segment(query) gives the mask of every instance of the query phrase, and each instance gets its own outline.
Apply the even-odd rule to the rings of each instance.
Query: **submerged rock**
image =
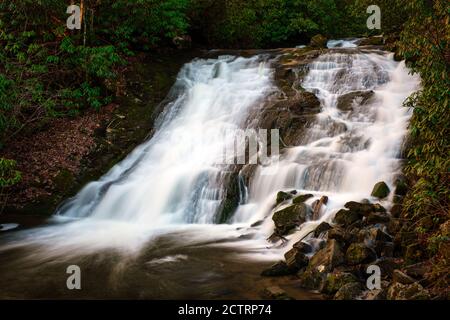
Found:
[[[324,222],[323,222],[319,224],[314,231],[314,237],[319,237],[320,235],[321,234],[331,229],[332,228],[328,223]]]
[[[294,274],[299,270],[296,268],[291,268],[283,261],[279,261],[263,271],[262,271],[261,275],[264,276],[272,276],[270,277],[277,276],[282,276]]]
[[[293,269],[297,268],[297,270],[307,266],[309,261],[309,260],[302,251],[294,247],[295,248],[293,248],[287,252],[285,254],[286,263],[288,267]]]
[[[389,195],[390,191],[390,190],[386,183],[382,181],[377,183],[376,183],[372,191],[371,196],[381,199],[385,198]]]
[[[310,198],[314,196],[311,194],[303,194],[298,196],[293,199],[293,203],[296,204],[302,203],[309,199]]]
[[[345,111],[352,111],[353,109],[353,103],[355,100],[361,105],[365,104],[373,97],[374,93],[374,91],[370,90],[366,91],[356,91],[345,94],[338,97],[336,106],[338,110]]]
[[[281,191],[277,193],[276,199],[276,203],[277,205],[284,201],[289,199],[292,198],[292,194],[287,193],[285,192]]]
[[[263,296],[270,299],[283,300],[289,300],[291,299],[283,289],[282,289],[278,286],[272,286],[264,289],[263,294]]]

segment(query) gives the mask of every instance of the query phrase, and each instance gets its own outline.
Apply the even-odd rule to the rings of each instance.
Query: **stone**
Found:
[[[376,255],[374,251],[366,245],[363,243],[352,243],[348,248],[345,255],[346,261],[349,265],[356,265],[371,262],[375,260],[376,259]]]
[[[274,299],[281,300],[290,299],[284,290],[282,289],[278,286],[272,286],[264,289],[263,293],[264,297],[268,298],[269,299]]]
[[[382,181],[377,183],[376,183],[372,191],[371,196],[381,199],[385,198],[389,195],[390,191],[390,190],[386,183]]]
[[[280,204],[282,202],[291,198],[292,196],[291,194],[281,191],[277,193],[276,200],[276,205]]]
[[[308,268],[319,270],[322,272],[330,272],[337,266],[344,262],[344,256],[341,247],[337,241],[332,239],[327,242],[325,247],[317,252],[310,260]]]
[[[413,277],[419,278],[423,278],[425,275],[429,270],[429,266],[428,264],[424,262],[420,262],[420,263],[413,264],[405,267],[403,269],[407,274]]]
[[[341,209],[335,214],[334,221],[335,223],[339,225],[348,226],[357,221],[361,218],[359,214],[357,212],[350,210]]]
[[[320,235],[321,234],[331,229],[331,227],[328,223],[324,222],[323,222],[319,224],[314,231],[314,237],[318,238]]]
[[[309,259],[300,250],[296,248],[293,248],[284,254],[284,256],[286,260],[286,263],[289,269],[294,269],[296,268],[298,270],[308,265]]]
[[[314,114],[320,112],[320,101],[314,93],[306,91],[303,91],[298,93],[296,97],[291,100],[287,105],[289,110],[295,115]]]
[[[393,271],[393,281],[396,282],[403,284],[411,284],[415,282],[416,282],[416,280],[401,271],[397,269]]]
[[[402,211],[402,207],[404,207],[400,204],[394,204],[391,209],[390,212],[391,216],[395,218],[401,217],[400,216]]]
[[[274,213],[272,219],[275,223],[276,233],[279,235],[284,235],[294,228],[300,225],[305,222],[309,212],[310,212],[310,208],[306,204],[302,203],[303,204],[294,204],[287,207]]]
[[[418,283],[406,284],[402,284],[398,282],[394,282],[389,288],[387,294],[387,299],[390,300],[428,300],[431,298],[429,292],[425,289]]]
[[[381,230],[382,229],[375,227],[373,227],[368,230],[368,234],[369,238],[366,240],[369,240],[369,242],[374,243],[378,241],[384,242],[388,242],[392,241],[392,237],[386,233]]]
[[[310,198],[314,196],[311,194],[302,194],[304,195],[300,195],[294,198],[292,202],[295,204],[298,204],[303,203]]]
[[[322,294],[323,293],[329,295],[334,295],[340,288],[349,283],[356,282],[358,282],[358,279],[352,274],[348,272],[335,271],[335,272],[327,274],[327,275],[320,290]]]
[[[295,248],[299,250],[301,252],[305,254],[311,253],[313,249],[313,247],[309,244],[305,242],[301,241],[299,241],[293,245],[293,248]]]
[[[308,268],[307,270],[298,274],[299,280],[301,287],[306,289],[313,290],[317,290],[321,288],[323,282],[326,275],[326,274],[321,272],[317,270]]]
[[[334,239],[335,240],[343,244],[345,244],[349,243],[353,241],[353,236],[351,233],[344,229],[338,226],[334,226],[333,228],[328,231],[328,240]]]
[[[316,34],[318,35],[313,36],[310,41],[310,46],[316,48],[326,48],[327,42],[327,38],[324,36],[320,34]]]
[[[361,203],[353,201],[352,201],[345,203],[344,207],[348,209],[357,213],[362,216],[366,216],[371,213],[374,212],[379,212],[384,213],[387,211],[384,207],[377,203],[374,204],[370,203],[365,203],[361,202]]]
[[[384,278],[388,277],[392,277],[392,275],[395,269],[396,269],[400,266],[400,262],[396,259],[389,257],[383,257],[376,261],[374,264],[380,267],[382,277]]]
[[[359,40],[357,44],[360,46],[373,45],[382,45],[384,44],[384,40],[382,36],[371,36],[373,37],[364,38]]]
[[[352,111],[353,109],[353,102],[357,100],[358,104],[363,105],[367,103],[374,94],[374,91],[370,90],[366,90],[368,91],[355,91],[339,96],[337,100],[337,104],[336,106],[339,110],[344,111]]]
[[[295,274],[298,270],[295,268],[289,268],[287,264],[283,261],[279,261],[263,271],[262,271],[261,275],[264,276],[268,276],[272,277],[277,276],[282,276]]]
[[[359,297],[362,293],[362,287],[360,283],[356,282],[351,282],[342,286],[336,293],[334,297],[334,300],[354,300]]]
[[[394,189],[394,194],[400,196],[404,196],[407,194],[408,190],[408,186],[405,180],[401,179],[398,179],[396,182],[395,191]]]
[[[381,224],[387,223],[391,220],[390,219],[389,215],[383,213],[375,212],[371,212],[367,217],[365,221],[366,221],[366,223],[370,225],[382,223]]]
[[[320,213],[322,206],[327,204],[328,200],[328,197],[326,196],[322,196],[320,199],[315,201],[312,206],[313,210],[312,220],[316,220],[320,218]]]

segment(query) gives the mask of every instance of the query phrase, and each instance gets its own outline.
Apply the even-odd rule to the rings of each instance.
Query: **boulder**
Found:
[[[262,271],[261,275],[264,276],[272,276],[270,277],[277,276],[282,276],[294,274],[299,270],[296,268],[291,268],[283,261],[279,261],[263,271]]]
[[[366,216],[372,212],[386,212],[386,209],[378,203],[374,204],[367,202],[361,202],[361,203],[353,201],[352,201],[345,203],[344,207],[348,209],[357,213],[362,216]]]
[[[309,45],[314,48],[326,48],[327,44],[327,38],[319,33],[311,38],[310,43]]]
[[[396,269],[400,266],[401,262],[398,260],[394,258],[388,257],[382,257],[373,264],[375,264],[380,267],[382,277],[384,278],[388,277],[392,277],[392,275],[395,269]]]
[[[382,224],[387,223],[391,220],[390,219],[389,215],[382,213],[376,212],[372,212],[367,216],[366,220],[365,220],[367,224],[371,225],[373,224],[377,224],[381,223]]]
[[[354,300],[358,298],[362,293],[363,292],[361,284],[357,282],[351,282],[342,286],[336,293],[334,297],[334,300]]]
[[[400,204],[394,204],[390,210],[390,214],[395,218],[396,218],[400,217],[402,210],[402,205]]]
[[[377,183],[376,183],[372,191],[371,196],[381,199],[385,198],[389,195],[390,191],[390,190],[386,183],[382,181]]]
[[[346,243],[352,242],[353,238],[352,239],[352,234],[346,230],[338,226],[334,226],[333,228],[328,231],[328,240],[329,240],[333,239],[343,244],[348,244]]]
[[[337,266],[344,262],[344,256],[341,247],[337,241],[332,239],[327,242],[325,247],[317,252],[310,260],[308,268],[315,269],[321,272],[330,272]]]
[[[384,41],[383,36],[374,36],[365,38],[359,40],[357,44],[360,46],[375,45],[383,45],[384,43]]]
[[[363,243],[352,243],[348,248],[345,255],[346,259],[346,262],[350,265],[356,265],[370,262],[375,260],[376,256],[375,252],[373,250]]]
[[[367,103],[374,94],[374,91],[370,90],[366,90],[368,91],[355,91],[339,96],[337,100],[337,104],[336,106],[339,110],[344,111],[353,111],[354,101],[357,101],[358,104],[363,105]]]
[[[298,270],[308,265],[309,260],[305,255],[305,254],[298,249],[296,248],[292,248],[292,249],[285,253],[286,265],[287,263],[288,268],[293,269],[297,268],[296,269]]]
[[[292,195],[288,193],[281,191],[277,193],[276,200],[276,205],[280,204],[282,202],[291,198],[292,198]]]
[[[299,241],[293,245],[293,248],[295,248],[301,252],[301,253],[306,254],[311,253],[313,249],[313,247],[309,244],[305,242],[301,241]]]
[[[303,203],[310,198],[314,196],[311,194],[302,194],[304,195],[300,195],[294,198],[293,201],[294,204],[298,204]]]
[[[357,221],[361,218],[359,214],[355,211],[342,209],[335,214],[334,221],[336,224],[344,226],[348,226]]]
[[[289,110],[293,113],[299,115],[310,114],[314,114],[320,112],[320,102],[318,98],[317,98],[315,94],[307,91],[299,92],[295,98],[290,100],[290,103],[287,104]]]
[[[320,217],[320,213],[322,206],[327,204],[328,200],[328,197],[326,196],[322,196],[320,199],[315,201],[312,206],[313,210],[312,219],[315,220],[319,219]]]
[[[314,237],[318,238],[320,235],[321,234],[331,229],[332,227],[327,223],[325,222],[323,222],[319,224],[314,231]]]
[[[269,299],[284,300],[289,300],[291,299],[283,289],[282,289],[278,286],[272,286],[264,289],[263,294],[264,297]]]
[[[327,275],[320,290],[322,294],[323,293],[329,295],[334,295],[340,288],[349,283],[356,282],[358,282],[358,279],[352,274],[348,272],[335,271],[335,272],[327,274]]]
[[[398,282],[394,282],[389,288],[387,294],[387,300],[430,300],[430,295],[427,290],[422,287],[419,283],[406,284],[402,284]]]
[[[392,241],[392,237],[384,232],[379,228],[375,227],[371,227],[373,228],[368,229],[368,238],[366,238],[370,243],[374,243],[378,241],[384,242],[388,242]]]
[[[317,270],[308,268],[307,270],[298,274],[299,280],[301,287],[307,289],[312,290],[316,290],[320,289],[325,278],[326,274],[321,272]]]
[[[274,213],[272,219],[275,224],[275,232],[279,235],[284,235],[294,228],[300,225],[305,222],[309,213],[310,209],[306,204],[302,203],[303,204],[294,204],[287,207]]]
[[[404,196],[407,194],[408,190],[408,186],[405,180],[401,179],[398,179],[396,182],[396,186],[394,192],[394,194],[400,196]]]

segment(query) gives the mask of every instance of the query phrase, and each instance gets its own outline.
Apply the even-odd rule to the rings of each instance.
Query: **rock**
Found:
[[[337,266],[344,262],[344,256],[342,252],[341,247],[337,241],[332,239],[327,242],[325,247],[317,252],[311,259],[309,263],[309,267],[307,268],[315,269],[321,272],[330,272]]]
[[[326,274],[318,271],[318,270],[308,268],[307,270],[303,272],[298,275],[301,287],[311,290],[316,290],[320,289],[325,278]]]
[[[387,290],[382,288],[383,289],[378,289],[368,290],[362,300],[370,300],[368,301],[375,300],[386,300]]]
[[[415,282],[416,282],[416,280],[401,271],[397,269],[393,271],[393,281],[396,282],[403,284],[411,284]]]
[[[305,222],[308,214],[310,210],[308,206],[302,203],[303,204],[294,204],[287,207],[274,213],[272,219],[274,221],[276,229],[276,233],[279,235],[284,235],[294,228]]]
[[[350,210],[341,209],[335,214],[334,221],[336,223],[339,225],[348,226],[357,221],[361,218],[359,214],[357,212]]]
[[[306,254],[311,253],[313,249],[311,245],[307,243],[302,241],[299,241],[293,245],[293,249],[294,248],[298,249],[301,253]]]
[[[326,48],[327,42],[327,38],[320,34],[313,36],[310,41],[310,46],[316,48]]]
[[[295,268],[289,268],[287,264],[283,261],[279,261],[270,267],[262,271],[261,275],[264,276],[272,276],[270,277],[277,276],[282,276],[294,274],[299,270]]]
[[[363,243],[352,243],[348,248],[345,255],[346,259],[346,262],[350,265],[356,265],[370,262],[375,260],[376,256],[375,252],[370,248]]]
[[[413,277],[419,278],[423,278],[428,271],[429,270],[429,266],[424,262],[420,262],[403,268],[404,271],[409,275]]]
[[[320,235],[321,234],[331,229],[331,227],[328,223],[324,222],[323,222],[319,224],[314,231],[314,237],[318,238]]]
[[[359,297],[362,293],[362,287],[360,283],[356,282],[351,282],[342,286],[336,293],[334,297],[334,300],[354,300]]]
[[[334,295],[340,288],[349,283],[356,282],[358,282],[357,278],[352,274],[347,272],[335,271],[335,272],[327,274],[327,275],[320,290],[323,293],[329,295]]]
[[[336,106],[339,110],[344,111],[352,111],[353,109],[353,102],[356,100],[358,104],[363,105],[367,103],[374,94],[374,91],[370,90],[366,91],[356,91],[345,94],[338,97]]]
[[[272,286],[264,289],[263,293],[264,297],[268,298],[269,299],[273,299],[282,300],[291,299],[286,293],[285,291],[278,286]]]
[[[353,236],[351,233],[344,229],[338,226],[334,226],[333,228],[328,231],[328,240],[334,239],[339,242],[345,245],[353,241]]]
[[[392,277],[392,275],[395,269],[396,269],[400,266],[400,262],[396,259],[389,257],[384,257],[373,263],[380,267],[381,272],[381,276],[384,278],[388,277]]]
[[[297,270],[307,266],[309,261],[309,260],[305,255],[305,254],[298,249],[296,248],[292,248],[292,249],[285,253],[286,265],[287,263],[288,268],[293,269],[297,268]]]
[[[320,112],[320,101],[313,92],[303,91],[299,92],[295,98],[289,101],[287,105],[288,109],[293,113],[297,115],[314,114]]]
[[[384,232],[379,228],[375,227],[373,227],[368,230],[369,236],[370,237],[366,240],[369,240],[370,243],[374,243],[378,241],[383,242],[388,242],[392,241],[392,237]]]
[[[387,299],[390,300],[429,300],[430,296],[427,290],[422,287],[419,283],[407,284],[402,284],[395,281],[389,288],[387,294]]]
[[[390,192],[390,190],[386,183],[382,181],[377,183],[376,183],[372,191],[371,196],[381,199],[382,199],[388,196]]]
[[[383,45],[384,43],[383,37],[381,36],[371,36],[373,37],[364,38],[360,40],[359,40],[357,44],[360,46],[373,45]]]
[[[292,195],[288,193],[281,191],[277,193],[276,200],[276,205],[280,204],[282,202],[291,198],[292,198]]]
[[[326,205],[328,201],[328,197],[326,196],[322,196],[320,199],[315,201],[312,206],[313,210],[312,220],[316,220],[320,218],[320,211],[323,205]]]
[[[366,216],[372,212],[386,212],[386,209],[378,203],[374,204],[369,203],[365,202],[361,202],[361,203],[353,201],[352,201],[345,203],[344,207],[348,209],[357,213],[362,216]]]
[[[300,195],[294,198],[293,201],[294,204],[298,204],[303,203],[310,198],[314,196],[311,194],[302,194],[304,195]]]
[[[369,214],[366,219],[366,223],[370,225],[370,224],[387,223],[391,220],[390,219],[389,215],[382,213],[376,212],[372,212],[374,213]]]
[[[394,251],[395,247],[393,242],[377,241],[375,244],[375,250],[378,256],[381,257],[391,257],[394,255]]]
[[[402,205],[400,204],[394,204],[391,209],[390,211],[391,217],[392,215],[395,219],[396,218],[400,217],[402,210]]]

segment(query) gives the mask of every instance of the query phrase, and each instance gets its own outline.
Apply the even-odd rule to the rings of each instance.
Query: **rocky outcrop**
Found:
[[[352,111],[355,105],[354,102],[357,101],[359,106],[363,105],[368,103],[373,96],[374,95],[374,91],[370,90],[366,91],[355,91],[339,96],[337,100],[337,104],[336,106],[339,110],[344,111]]]

